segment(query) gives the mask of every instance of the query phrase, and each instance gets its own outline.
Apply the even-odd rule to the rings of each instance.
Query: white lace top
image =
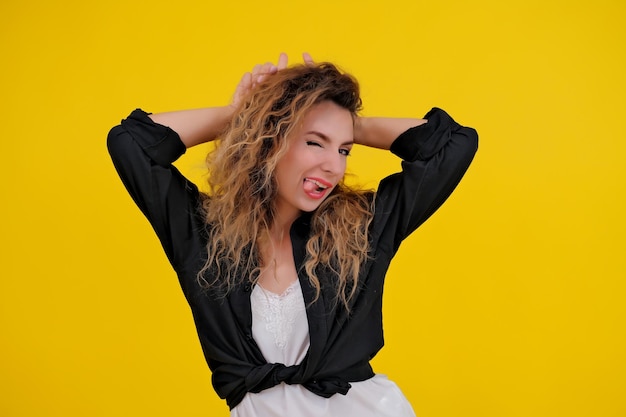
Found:
[[[231,417],[334,417],[414,417],[415,415],[410,405],[396,384],[379,374],[365,381],[351,383],[352,387],[346,395],[337,394],[327,399],[316,395],[300,385],[290,385],[283,383],[258,393],[248,393],[241,402],[231,412]],[[281,296],[265,290],[257,284],[251,294],[251,303],[253,319],[252,332],[255,340],[268,363],[282,363],[288,366],[300,363],[306,355],[309,345],[308,323],[305,309],[305,305],[299,281],[295,281]]]

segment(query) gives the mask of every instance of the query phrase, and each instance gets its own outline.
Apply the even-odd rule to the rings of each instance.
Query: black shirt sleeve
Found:
[[[385,178],[379,186],[375,207],[374,229],[386,234],[394,232],[394,237],[382,239],[382,242],[391,242],[392,247],[385,249],[395,252],[402,241],[437,210],[453,191],[470,165],[478,146],[478,135],[474,129],[458,125],[444,110],[434,108],[423,117],[428,120],[425,124],[407,130],[392,143],[391,151],[403,159],[401,172]]]
[[[144,111],[137,109],[108,133],[107,146],[115,167],[123,183],[135,202],[147,218],[156,232],[169,259],[174,268],[179,271],[188,257],[195,255],[193,242],[197,225],[199,194],[197,187],[183,176],[172,164],[177,159],[187,150],[177,133],[168,127],[153,122]]]

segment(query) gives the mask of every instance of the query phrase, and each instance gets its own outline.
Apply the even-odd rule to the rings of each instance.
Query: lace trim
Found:
[[[257,302],[252,303],[253,312],[264,321],[266,330],[273,336],[276,347],[283,350],[287,347],[288,342],[291,338],[294,326],[298,313],[304,309],[304,302],[300,288],[298,279],[280,295],[266,290],[258,284],[260,296],[256,296]]]

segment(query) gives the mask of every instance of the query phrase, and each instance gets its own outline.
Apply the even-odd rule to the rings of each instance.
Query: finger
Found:
[[[252,76],[248,71],[242,77],[240,81],[235,90],[233,97],[233,104],[238,105],[245,95],[250,89]]]
[[[277,67],[278,70],[281,70],[286,68],[288,63],[288,57],[286,53],[282,52],[279,56]]]
[[[240,82],[240,87],[244,90],[248,89],[250,87],[252,80],[252,76],[250,72],[246,72],[243,76]]]
[[[259,66],[259,69],[254,78],[254,83],[257,84],[261,83],[266,77],[269,71],[269,66],[272,64],[268,63],[266,63]]]
[[[250,87],[251,81],[251,75],[248,71],[242,77],[239,83],[236,88],[235,92],[235,96],[242,94],[245,91]]]
[[[255,84],[259,84],[265,80],[268,76],[269,75],[273,74],[277,71],[276,67],[273,63],[269,62],[267,62],[264,64],[259,66],[258,73],[254,76],[254,80],[253,80]]]
[[[251,73],[251,81],[250,88],[254,88],[256,85],[262,81],[263,67],[261,64],[256,64],[253,68],[253,69]]]
[[[268,62],[264,64],[263,69],[263,73],[266,74],[272,74],[276,72],[276,67],[273,63],[269,62]]]
[[[311,66],[315,65],[315,63],[313,59],[309,53],[305,52],[302,55],[304,62],[306,65]]]
[[[261,71],[261,66],[260,64],[256,64],[253,68],[253,69],[251,73],[253,77],[256,77]]]

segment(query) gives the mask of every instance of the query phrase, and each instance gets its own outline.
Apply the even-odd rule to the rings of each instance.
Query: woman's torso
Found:
[[[396,384],[383,375],[377,375],[364,381],[354,383],[346,395],[335,394],[329,398],[324,398],[314,394],[299,384],[290,385],[282,383],[259,393],[248,393],[239,405],[231,411],[231,417],[279,416],[304,417],[332,416],[353,417],[393,417],[414,416],[411,406]],[[252,290],[251,301],[253,320],[252,329],[254,339],[268,363],[281,363],[289,366],[299,364],[306,355],[310,344],[305,305],[299,281],[295,280],[282,294],[275,294],[258,285]]]

